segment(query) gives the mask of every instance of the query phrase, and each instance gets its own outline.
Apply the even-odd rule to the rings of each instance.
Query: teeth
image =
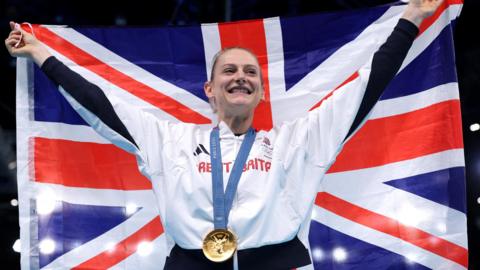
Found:
[[[241,93],[250,94],[251,92],[248,88],[240,87],[237,87],[233,88],[227,91],[230,93],[240,92]]]

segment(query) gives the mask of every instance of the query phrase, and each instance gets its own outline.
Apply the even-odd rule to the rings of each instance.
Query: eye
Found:
[[[248,69],[246,72],[247,74],[252,75],[257,75],[257,70],[255,69]]]
[[[236,71],[235,68],[231,67],[226,67],[228,68],[224,68],[223,72],[229,74],[234,73]]]

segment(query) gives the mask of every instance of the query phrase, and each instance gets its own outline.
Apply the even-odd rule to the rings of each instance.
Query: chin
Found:
[[[239,113],[246,113],[254,109],[255,108],[254,103],[250,101],[251,102],[233,102],[228,104],[228,108],[229,107],[233,110],[231,111],[235,111]]]
[[[250,96],[243,97],[242,95],[242,97],[238,97],[232,98],[228,100],[228,103],[232,105],[242,105],[246,106],[250,105],[254,102]]]

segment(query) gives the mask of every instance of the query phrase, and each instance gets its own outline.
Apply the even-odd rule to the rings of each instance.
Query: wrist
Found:
[[[40,68],[45,61],[45,60],[51,56],[50,52],[45,48],[42,46],[33,50],[32,49],[31,57],[36,64],[37,64]]]
[[[424,14],[420,13],[418,9],[414,8],[412,8],[409,4],[403,14],[402,18],[407,20],[413,23],[414,24],[418,27],[420,27],[421,24],[425,18]]]

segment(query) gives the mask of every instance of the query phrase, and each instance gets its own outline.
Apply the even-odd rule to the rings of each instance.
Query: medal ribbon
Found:
[[[247,132],[239,150],[230,175],[225,192],[223,190],[223,167],[221,155],[219,132],[219,128],[215,127],[211,132],[210,137],[210,148],[212,172],[212,189],[214,218],[214,229],[227,229],[228,220],[229,214],[242,172],[255,139],[256,133],[254,129],[250,128]]]

